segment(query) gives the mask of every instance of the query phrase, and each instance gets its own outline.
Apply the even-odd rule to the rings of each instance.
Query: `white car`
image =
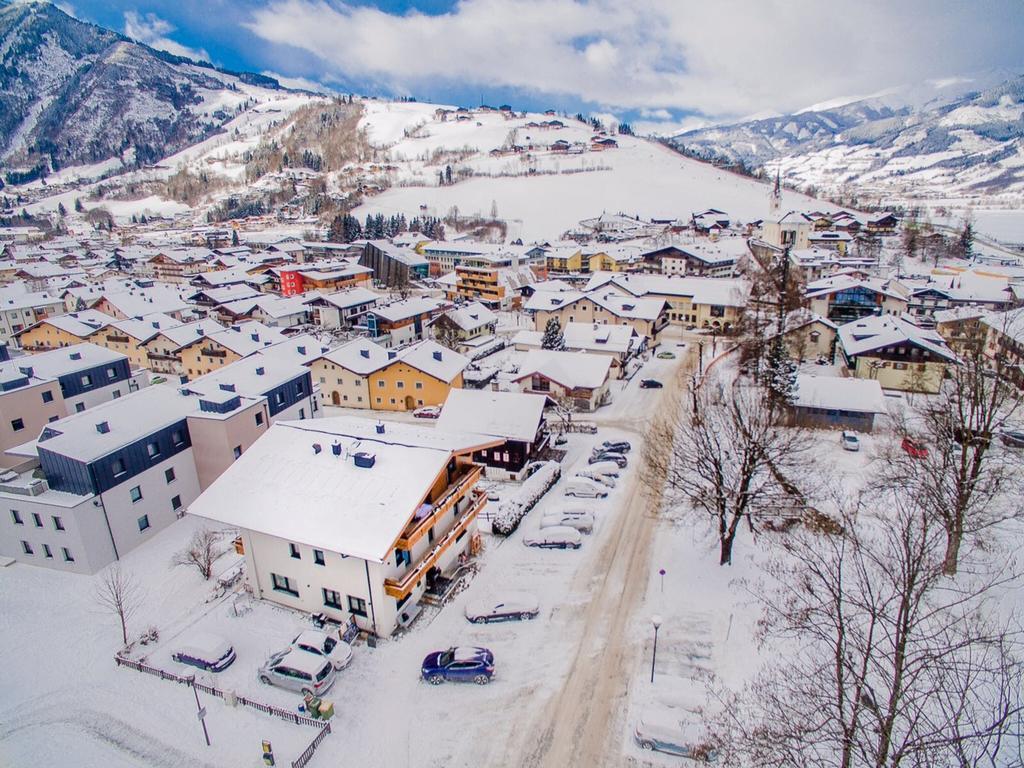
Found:
[[[608,495],[606,487],[593,481],[582,478],[576,478],[567,483],[563,494],[568,496],[592,498],[602,498]]]
[[[586,469],[580,472],[585,472],[589,475],[598,474],[607,477],[617,478],[620,474],[620,468],[615,462],[609,461],[604,461],[588,465]]]
[[[424,406],[415,409],[412,415],[416,418],[435,419],[439,418],[442,409],[438,406]]]
[[[593,531],[594,519],[592,515],[564,515],[557,512],[553,512],[544,515],[541,519],[540,526],[543,529],[558,526],[563,526],[572,528],[584,534],[588,534]]]
[[[291,643],[290,647],[323,657],[330,660],[335,670],[342,670],[351,663],[353,656],[352,648],[346,643],[331,636],[324,632],[316,630],[306,630],[299,634]]]
[[[576,473],[576,477],[593,481],[601,484],[609,488],[613,488],[616,487],[616,480],[614,476],[609,475],[605,475],[599,472],[591,472],[586,470],[582,470]]]
[[[841,444],[844,450],[854,452],[860,451],[860,441],[856,434],[850,431],[844,431],[841,434]]]
[[[582,544],[582,537],[578,530],[565,526],[555,526],[557,527],[542,528],[529,534],[524,535],[523,542],[526,546],[538,548],[553,548],[564,549],[568,548],[579,549]]]
[[[468,603],[465,609],[465,616],[471,623],[487,623],[503,621],[534,619],[539,613],[539,604],[537,598],[532,594],[520,592],[507,592],[488,598],[475,600]]]

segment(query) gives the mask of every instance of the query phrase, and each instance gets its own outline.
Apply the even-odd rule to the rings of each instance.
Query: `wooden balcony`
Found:
[[[395,544],[396,548],[411,551],[415,543],[420,539],[465,495],[466,489],[477,482],[483,470],[482,466],[474,465],[454,483],[440,500],[433,505],[433,511],[425,517],[418,520],[411,521],[401,536]]]
[[[449,531],[435,543],[434,547],[427,552],[425,556],[400,579],[385,579],[384,586],[386,594],[397,599],[403,599],[409,595],[418,581],[425,577],[426,573],[431,569],[444,553],[468,527],[486,504],[486,494],[478,492],[473,495],[472,503]]]

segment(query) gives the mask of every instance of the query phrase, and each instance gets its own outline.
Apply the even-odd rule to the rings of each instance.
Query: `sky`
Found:
[[[631,123],[638,132],[673,133],[683,128],[797,111],[813,105],[874,95],[895,87],[925,88],[982,73],[1024,74],[1024,4],[1019,0],[849,0],[827,3],[811,0],[360,0],[62,0],[58,5],[79,18],[114,29],[155,47],[211,61],[223,68],[271,73],[290,85],[469,106],[508,103],[515,108],[613,116]]]

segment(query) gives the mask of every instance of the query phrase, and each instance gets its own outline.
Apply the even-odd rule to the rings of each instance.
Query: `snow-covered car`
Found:
[[[1003,444],[1009,447],[1018,448],[1024,447],[1024,430],[1005,429],[1000,434],[1000,439]]]
[[[219,672],[225,669],[235,661],[236,655],[231,643],[219,636],[209,633],[195,633],[183,639],[172,654],[172,659],[176,662],[189,665],[211,672]]]
[[[576,473],[576,477],[591,480],[599,483],[609,488],[613,488],[616,487],[616,480],[614,476],[603,474],[599,472],[593,472],[586,470],[582,470]]]
[[[598,447],[594,449],[594,453],[605,451],[611,451],[625,454],[631,452],[631,445],[628,441],[622,440],[617,441],[605,440]]]
[[[583,534],[589,534],[593,531],[594,519],[592,515],[564,515],[558,512],[546,513],[541,519],[540,524],[541,529],[562,526],[572,528]]]
[[[568,444],[568,440],[567,436],[563,433],[559,433],[554,439],[554,446],[562,446]]]
[[[413,412],[413,416],[416,418],[435,419],[439,418],[441,410],[440,406],[425,406],[424,407],[416,408]]]
[[[486,623],[515,620],[525,620],[535,618],[539,612],[539,602],[534,595],[522,592],[507,592],[493,597],[475,600],[468,603],[465,609],[465,616],[471,623]]]
[[[609,461],[613,462],[621,468],[625,468],[628,464],[628,460],[623,454],[610,451],[606,451],[592,455],[588,461],[588,464],[596,464],[602,462]]]
[[[523,539],[524,545],[536,548],[551,548],[564,549],[568,548],[579,549],[582,544],[582,537],[579,531],[566,526],[555,526],[557,527],[541,528],[534,532],[525,535]]]
[[[841,444],[843,449],[847,451],[856,452],[860,450],[860,441],[856,434],[850,431],[843,430],[841,434]]]
[[[343,669],[351,663],[353,656],[352,648],[346,643],[331,636],[324,632],[316,630],[305,630],[292,640],[291,647],[323,657],[331,661],[334,669],[339,670]]]
[[[306,694],[319,695],[329,689],[336,679],[336,675],[333,665],[323,657],[291,647],[271,656],[258,671],[258,679],[264,684],[273,685]]]
[[[658,353],[656,358],[663,359],[675,359],[675,354],[671,352],[666,350]]]
[[[581,471],[589,474],[599,474],[607,477],[618,478],[620,474],[620,468],[617,462],[601,460],[588,465],[586,469]]]
[[[703,743],[697,728],[691,725],[674,726],[639,720],[633,733],[637,743],[642,749],[662,752],[704,762],[713,762],[717,760],[717,752],[712,745]]]
[[[608,491],[606,487],[593,481],[583,478],[574,478],[567,483],[564,492],[565,496],[570,496],[588,498],[602,498],[608,496]]]

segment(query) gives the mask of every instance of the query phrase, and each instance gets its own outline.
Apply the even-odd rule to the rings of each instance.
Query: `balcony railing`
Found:
[[[203,356],[214,357],[227,357],[227,352],[221,349],[205,348],[201,348],[199,353]]]
[[[436,543],[415,566],[399,579],[385,579],[384,585],[386,594],[397,599],[403,599],[409,595],[417,582],[434,566],[441,556],[465,531],[481,510],[486,504],[486,494],[478,491],[474,496],[471,504],[450,530],[442,537]]]
[[[415,543],[420,539],[464,496],[466,488],[477,482],[483,470],[483,466],[475,465],[457,480],[438,502],[433,505],[433,510],[427,517],[411,521],[395,545],[398,548],[410,551]]]

